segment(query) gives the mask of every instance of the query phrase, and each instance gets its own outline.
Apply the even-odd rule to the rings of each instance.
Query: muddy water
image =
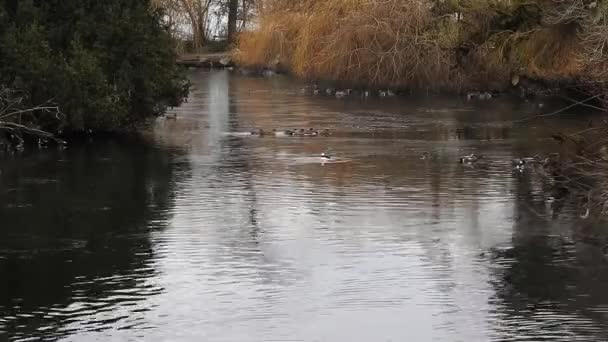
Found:
[[[429,96],[375,99],[317,97],[298,93],[301,85],[283,78],[261,79],[240,77],[226,72],[192,73],[195,87],[187,104],[175,110],[177,120],[159,120],[143,139],[91,143],[61,151],[32,151],[2,159],[0,181],[0,334],[1,340],[138,341],[581,341],[608,340],[608,267],[604,255],[604,237],[593,225],[581,225],[572,206],[544,191],[544,184],[533,171],[513,172],[510,159],[554,150],[549,132],[577,130],[582,121],[566,113],[542,122],[514,124],[513,119],[538,112],[537,102],[522,103],[501,99],[480,103]],[[331,135],[314,137],[253,136],[244,133],[261,128],[267,131],[311,127],[330,130]],[[484,160],[473,166],[458,164],[457,157],[471,153],[484,154]],[[319,157],[322,151],[333,155],[328,161]],[[552,103],[545,103],[543,111],[552,111]],[[431,158],[419,159],[427,151]]]

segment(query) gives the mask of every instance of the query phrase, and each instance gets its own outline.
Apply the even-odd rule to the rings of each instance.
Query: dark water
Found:
[[[222,72],[192,74],[195,88],[189,102],[177,110],[178,120],[160,120],[144,139],[92,143],[63,150],[32,151],[0,160],[0,340],[142,341],[608,341],[608,264],[604,256],[606,240],[597,225],[578,222],[572,204],[551,198],[537,174],[512,172],[509,159],[554,149],[549,132],[575,130],[580,123],[569,115],[517,126],[511,120],[537,111],[534,104],[499,100],[478,104],[434,97],[398,99],[344,100],[299,95],[298,85],[287,80],[239,78]],[[255,137],[233,134],[257,128],[278,128],[315,127],[332,129],[332,136],[311,138]],[[485,162],[470,168],[454,162],[458,156],[473,152],[486,155]],[[337,159],[323,164],[318,154],[329,150]],[[418,159],[424,151],[431,152],[431,160]]]

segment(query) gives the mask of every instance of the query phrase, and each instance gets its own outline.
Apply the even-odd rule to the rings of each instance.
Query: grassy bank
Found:
[[[235,55],[240,64],[251,66],[279,65],[301,78],[312,80],[340,80],[375,86],[431,89],[443,91],[502,90],[526,80],[536,80],[549,87],[576,86],[589,93],[606,92],[604,83],[607,79],[608,3],[578,0],[561,2],[547,0],[511,1],[452,0],[448,1],[418,0],[306,0],[295,3],[283,0],[266,0],[259,3],[257,29],[240,35]]]

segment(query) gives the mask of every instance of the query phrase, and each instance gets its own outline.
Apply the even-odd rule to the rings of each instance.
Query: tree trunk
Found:
[[[237,32],[237,26],[238,4],[238,0],[227,0],[229,1],[228,6],[228,40],[229,42],[233,42],[236,34]]]
[[[193,39],[192,44],[193,52],[198,52],[202,49],[203,43],[203,34],[200,27],[199,23],[196,21],[194,21],[191,26],[192,28]]]

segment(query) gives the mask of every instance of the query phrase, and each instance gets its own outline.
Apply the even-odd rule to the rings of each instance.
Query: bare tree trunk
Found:
[[[238,4],[238,0],[227,0],[229,1],[228,6],[228,41],[230,42],[234,41],[235,36],[237,32],[237,26]]]
[[[245,30],[247,26],[246,26],[249,19],[250,4],[254,1],[250,0],[242,0],[241,11],[242,22],[241,23],[240,30]]]

